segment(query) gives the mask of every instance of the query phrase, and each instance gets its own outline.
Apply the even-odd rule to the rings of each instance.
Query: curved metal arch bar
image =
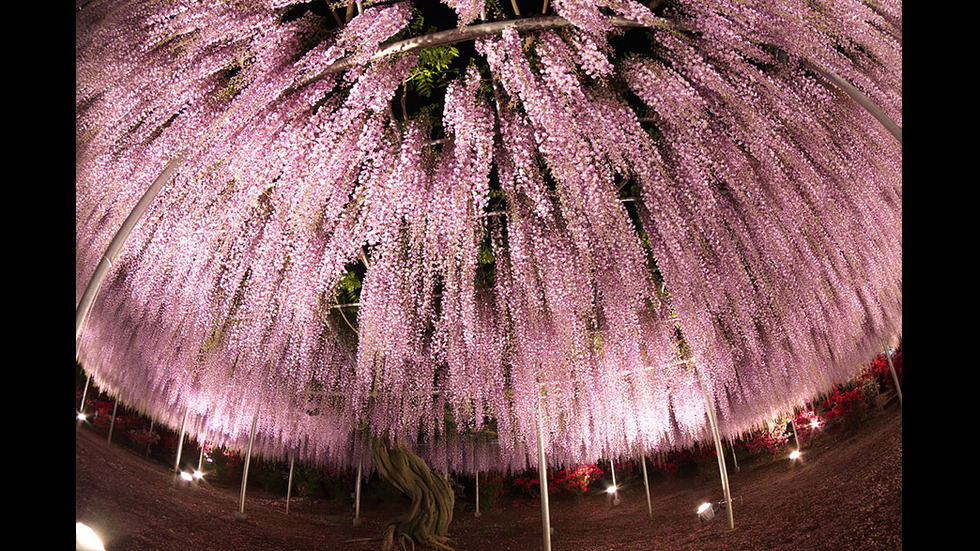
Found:
[[[518,31],[533,31],[566,27],[573,25],[569,20],[556,16],[542,16],[538,17],[497,21],[479,24],[427,34],[392,43],[373,54],[368,61],[374,61],[395,55],[409,53],[429,48],[472,40],[499,33],[508,28],[512,28]],[[347,70],[356,64],[351,57],[345,57],[328,66],[319,73],[297,85],[295,89],[301,88],[327,75]],[[610,23],[619,27],[642,27],[646,25],[634,20],[618,16],[609,18]],[[664,26],[673,26],[670,20],[662,19]]]
[[[89,312],[97,294],[113,262],[125,243],[130,233],[165,183],[170,180],[174,172],[184,161],[184,155],[182,154],[171,160],[147,190],[127,217],[108,246],[76,308],[76,344],[81,334]]]
[[[453,29],[411,38],[393,43],[375,53],[368,61],[374,61],[395,55],[413,52],[433,47],[462,42],[498,33],[510,27],[518,31],[533,31],[567,27],[573,25],[569,20],[556,16],[542,16],[538,17],[498,21],[474,25],[459,29]],[[877,105],[850,83],[807,59],[803,59],[802,63],[808,68],[817,73],[840,89],[875,117],[901,144],[902,140],[902,129]],[[293,89],[299,89],[327,75],[343,71],[354,66],[355,62],[349,57],[344,57],[326,68],[316,75],[298,85]],[[620,16],[609,17],[610,24],[619,27],[647,27],[643,23]],[[669,19],[662,18],[657,20],[664,28],[681,29],[680,25]]]
[[[836,86],[860,105],[874,117],[902,144],[902,128],[895,123],[881,108],[849,82],[808,60],[804,59],[802,61],[803,65],[819,74]]]

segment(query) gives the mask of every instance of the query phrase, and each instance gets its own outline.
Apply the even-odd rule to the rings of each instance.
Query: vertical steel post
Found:
[[[889,366],[890,370],[896,389],[900,404],[900,407],[902,407],[902,393],[900,384],[897,375],[897,373],[892,362],[891,353],[888,346],[882,338],[882,343],[884,350],[887,362]]]
[[[550,514],[549,507],[545,457],[543,441],[543,431],[540,401],[539,404],[537,426],[537,437],[539,480],[539,487],[541,496],[543,539],[543,547],[544,551],[551,551],[551,539]]]
[[[155,424],[155,419],[151,419],[151,421],[148,434],[149,437],[152,437]],[[152,443],[148,443],[146,448],[145,455],[146,456],[148,456]]]
[[[644,479],[644,483],[647,503],[648,507],[648,516],[652,521],[652,504],[650,495],[650,491],[648,479],[647,469],[645,459],[645,455],[641,455],[641,461]]]
[[[710,397],[705,386],[702,384],[706,407],[706,411],[708,416],[714,441],[719,467],[727,513],[729,528],[734,530],[733,509],[733,505],[731,499],[723,448],[722,445],[713,402]]]
[[[353,525],[358,527],[361,523],[361,519],[359,517],[362,472],[362,464],[363,460],[359,459],[357,470],[355,489],[355,516],[353,520]]]
[[[481,517],[480,508],[480,502],[479,504],[480,499],[479,480],[479,472],[477,469],[475,480],[475,490],[476,506],[475,517]]]
[[[734,443],[732,439],[729,440],[731,449],[732,449],[733,461],[736,472],[740,471],[739,467],[737,463],[737,458],[734,446]]]
[[[363,475],[363,470],[364,458],[362,457],[357,459],[357,482],[354,483],[354,526],[361,526],[361,478]]]
[[[295,459],[293,456],[290,461],[290,467],[287,486],[286,510],[286,514],[289,515],[289,508],[291,496],[292,482],[293,478],[294,466]]]
[[[253,418],[249,440],[247,451],[245,458],[244,463],[240,496],[239,510],[236,516],[236,520],[245,520],[244,507],[246,491],[247,479],[250,462],[255,435],[259,411],[257,409]]]
[[[107,443],[111,445],[112,433],[113,435],[114,424],[116,417],[119,401],[117,398],[114,403],[113,411],[108,432]]]
[[[91,380],[91,374],[88,374],[86,378],[86,383],[84,387],[80,405],[78,411],[80,413],[84,413],[84,406],[86,397]]]
[[[182,418],[182,422],[180,427],[178,445],[176,453],[175,466],[174,465],[175,480],[176,482],[176,476],[179,475],[179,466],[181,457],[184,438],[185,432],[185,427],[189,410],[187,410]]]
[[[618,494],[618,487],[616,481],[614,462],[614,460],[610,458],[610,464],[612,477],[613,489],[614,489],[613,496],[613,506],[617,506],[621,503]]]

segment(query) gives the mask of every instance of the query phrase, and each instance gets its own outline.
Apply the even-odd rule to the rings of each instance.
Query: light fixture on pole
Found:
[[[76,548],[87,551],[105,551],[104,545],[100,538],[95,531],[83,523],[76,521]]]
[[[700,505],[696,511],[699,518],[702,522],[706,522],[711,521],[714,517],[714,509],[711,503],[705,502]]]

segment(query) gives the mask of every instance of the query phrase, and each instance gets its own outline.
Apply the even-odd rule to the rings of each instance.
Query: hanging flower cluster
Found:
[[[764,2],[670,2],[671,25],[637,2],[557,0],[553,7],[571,26],[522,34],[511,28],[475,41],[475,61],[446,89],[440,117],[395,118],[393,106],[418,58],[411,54],[375,60],[375,51],[409,23],[411,2],[370,4],[343,28],[324,37],[316,15],[287,0],[217,5],[187,0],[136,3],[97,0],[81,7],[76,18],[76,301],[80,300],[110,240],[145,189],[170,160],[180,165],[133,231],[103,284],[77,344],[77,357],[102,388],[162,422],[176,427],[187,413],[189,434],[217,445],[243,449],[255,423],[255,452],[335,465],[357,464],[370,436],[397,439],[412,447],[436,470],[517,472],[535,464],[538,437],[552,462],[569,465],[691,444],[706,437],[706,407],[710,402],[726,435],[738,434],[851,376],[901,329],[901,147],[864,108],[822,80],[815,66],[848,79],[901,124],[901,6],[784,4],[785,14]],[[623,55],[615,46],[612,14],[641,24],[648,49]],[[465,26],[478,16],[482,3],[448,2]],[[342,304],[339,289],[344,278],[361,282],[357,304]]]

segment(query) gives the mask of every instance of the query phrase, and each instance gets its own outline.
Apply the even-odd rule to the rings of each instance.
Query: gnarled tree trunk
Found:
[[[372,458],[383,478],[412,500],[409,513],[391,522],[385,530],[383,541],[383,551],[392,551],[396,541],[404,548],[414,548],[415,544],[441,550],[452,551],[447,535],[454,508],[454,493],[448,481],[436,474],[417,456],[397,443],[389,444],[383,440],[373,439],[371,446]]]

